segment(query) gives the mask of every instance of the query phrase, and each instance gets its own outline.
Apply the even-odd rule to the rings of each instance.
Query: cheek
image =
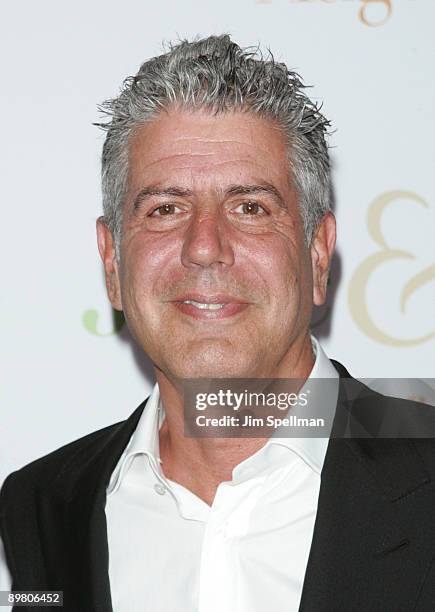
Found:
[[[123,254],[123,260],[125,264],[122,268],[126,271],[124,285],[130,292],[137,293],[141,295],[150,295],[154,293],[156,286],[165,275],[167,270],[172,266],[177,259],[176,254],[177,248],[174,240],[168,237],[154,236],[148,232],[146,233],[137,233],[127,244]]]
[[[289,336],[293,328],[301,317],[305,318],[305,314],[311,303],[311,293],[310,282],[311,264],[303,245],[299,245],[288,237],[275,234],[273,238],[264,242],[257,251],[258,273],[267,287],[269,306],[265,312],[268,325],[274,330],[274,334],[280,329],[279,336],[284,338]]]
[[[244,255],[245,264],[255,268],[257,272],[264,280],[266,285],[276,293],[277,295],[287,293],[288,288],[294,285],[299,273],[299,263],[292,244],[287,237],[275,234],[261,240],[256,240],[251,246],[250,250]],[[271,298],[275,297],[272,293]]]

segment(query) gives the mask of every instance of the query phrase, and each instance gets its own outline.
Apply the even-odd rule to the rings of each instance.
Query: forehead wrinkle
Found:
[[[223,151],[231,156],[232,150],[231,144],[232,145],[237,145],[234,154],[242,149],[245,153],[247,149],[252,151],[254,148],[257,155],[260,151],[266,156],[270,156],[270,149],[261,147],[256,144],[255,149],[250,138],[246,141],[240,141],[231,139],[229,140],[206,140],[200,137],[196,138],[184,137],[186,138],[181,137],[174,142],[173,147],[176,147],[177,143],[185,143],[190,141],[195,142],[196,147],[200,142],[205,150],[205,153],[196,151],[195,153],[188,150],[174,154],[175,155],[207,156],[208,155],[220,155]],[[215,147],[218,144],[225,145],[229,145],[231,146],[223,146],[222,150],[215,150],[207,151],[207,147],[211,146]]]
[[[202,142],[206,145],[207,144],[235,144],[244,146],[247,145],[251,145],[250,138],[246,141],[246,140],[239,141],[232,138],[230,139],[218,139],[208,138],[201,136],[180,136],[175,139],[175,142],[182,142],[189,141]]]
[[[221,151],[212,150],[210,151],[194,151],[185,150],[187,151],[176,152],[172,152],[146,164],[146,167],[150,167],[157,163],[165,162],[179,158],[192,157],[190,158],[212,157],[221,154]],[[239,159],[223,160],[223,163],[230,161],[231,162],[243,161],[252,163],[256,163],[249,157]],[[256,154],[259,151],[263,151],[266,156],[270,156],[270,152],[268,149],[264,148],[255,147]],[[141,159],[141,156],[134,150],[141,147],[135,147],[133,144],[132,151],[133,157],[135,156]],[[246,147],[252,148],[251,143],[241,143],[237,141],[238,144],[241,144]],[[215,141],[217,142],[232,143],[236,141]],[[171,150],[176,146],[176,142],[171,145]],[[214,141],[210,141],[209,144],[215,144]],[[191,140],[191,138],[186,138],[182,140]],[[231,151],[228,152],[231,156]]]
[[[233,165],[242,164],[264,170],[263,165],[256,160],[249,158],[235,158],[212,161],[210,158],[210,163],[202,163],[197,167],[192,167],[192,163],[195,158],[199,160],[213,157],[213,153],[207,154],[185,154],[180,154],[170,155],[148,163],[141,168],[145,174],[150,169],[159,165],[163,165],[163,171],[165,171],[165,165],[171,162],[178,162],[171,166],[171,171],[182,171],[189,170],[192,176],[196,173],[203,172],[212,171],[229,164]],[[131,176],[131,165],[129,169]],[[212,174],[209,179],[213,179]]]
[[[174,159],[180,158],[188,156],[192,157],[193,155],[189,153],[176,153],[169,155],[161,157],[158,158],[158,159],[146,164],[145,168],[151,167],[151,166]],[[198,153],[199,154],[194,154],[194,156],[203,157],[213,155],[213,153],[206,153],[202,154]]]

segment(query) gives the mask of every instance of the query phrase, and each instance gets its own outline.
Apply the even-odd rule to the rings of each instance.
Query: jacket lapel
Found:
[[[343,366],[333,362],[340,374],[340,390],[333,435],[330,439],[322,473],[317,514],[299,612],[363,611],[392,610],[396,612],[414,610],[423,582],[432,562],[435,533],[433,516],[434,495],[426,493],[430,478],[412,440],[404,439],[344,438],[337,437],[347,426],[349,405],[343,409],[346,404],[345,392],[342,380],[350,376]]]
[[[48,588],[64,591],[64,612],[112,612],[108,566],[108,548],[105,509],[106,491],[111,475],[137,424],[145,406],[145,400],[127,420],[90,435],[88,444],[81,440],[76,453],[66,462],[53,483],[43,490],[40,498],[39,519],[41,524],[48,525],[50,529],[41,529]]]

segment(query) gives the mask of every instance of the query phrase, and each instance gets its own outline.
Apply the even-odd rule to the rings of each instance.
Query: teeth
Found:
[[[182,302],[185,304],[190,304],[196,307],[197,308],[202,309],[217,310],[222,308],[226,305],[224,303],[220,304],[213,303],[207,304],[209,303],[200,303],[193,300],[186,300]]]

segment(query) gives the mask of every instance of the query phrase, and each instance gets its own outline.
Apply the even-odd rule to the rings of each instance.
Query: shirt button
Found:
[[[164,495],[166,491],[165,487],[161,484],[158,483],[154,485],[154,490],[160,495]]]

